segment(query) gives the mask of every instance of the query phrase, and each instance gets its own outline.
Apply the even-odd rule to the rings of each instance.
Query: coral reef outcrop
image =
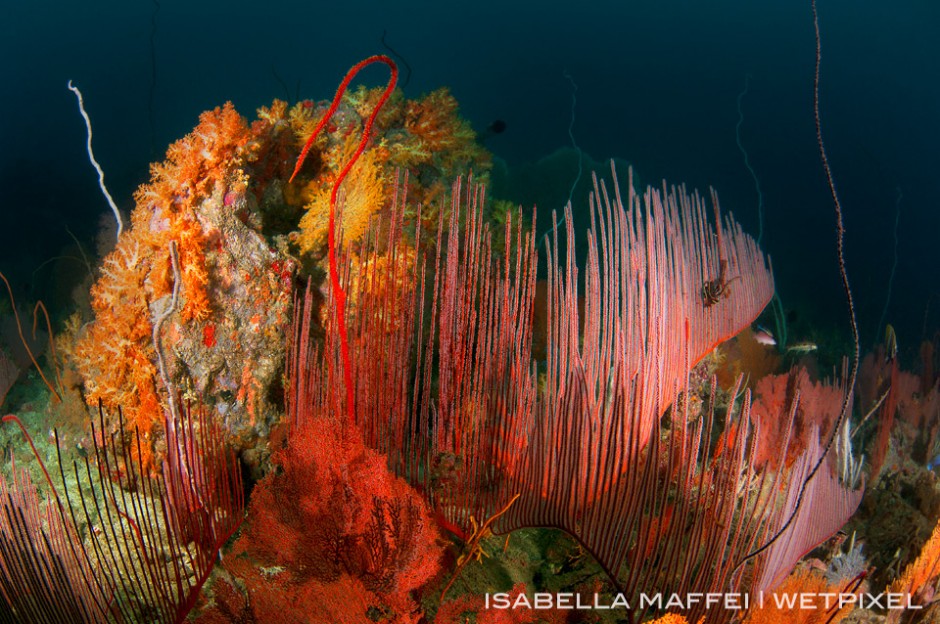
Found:
[[[144,466],[155,468],[163,443],[162,425],[171,387],[183,402],[198,400],[213,409],[250,466],[259,467],[269,454],[262,444],[283,408],[282,372],[295,278],[299,274],[321,280],[330,189],[350,151],[355,149],[369,104],[378,92],[362,88],[347,95],[293,185],[287,181],[307,133],[323,114],[323,106],[307,100],[290,107],[278,99],[258,111],[258,119],[250,124],[229,103],[202,114],[195,130],[169,147],[165,161],[151,165],[151,180],[137,190],[131,222],[112,251],[103,260],[92,293],[92,320],[74,324],[71,339],[62,341],[74,369],[83,380],[84,398],[90,407],[101,403],[109,414],[121,407],[128,422],[142,432]],[[343,231],[348,242],[361,237],[371,217],[392,202],[388,190],[400,167],[413,171],[408,189],[418,201],[427,201],[453,177],[472,169],[484,175],[490,156],[476,144],[470,126],[457,115],[456,100],[444,89],[417,100],[407,100],[397,91],[392,105],[384,109],[372,136],[374,147],[366,152],[343,185]],[[166,370],[157,367],[157,346],[162,346]],[[171,242],[178,250],[178,267],[171,262]],[[177,281],[180,301],[169,310]],[[165,323],[157,324],[156,319],[168,313]]]

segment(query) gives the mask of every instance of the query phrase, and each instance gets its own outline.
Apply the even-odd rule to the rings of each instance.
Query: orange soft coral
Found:
[[[788,577],[770,594],[763,596],[762,604],[753,606],[744,624],[826,624],[839,622],[854,609],[854,605],[848,603],[840,609],[830,601],[829,608],[826,607],[825,594],[832,596],[855,590],[849,586],[837,586],[829,585],[825,578],[806,568],[799,568]]]
[[[940,580],[940,522],[938,522],[931,536],[924,545],[918,558],[906,568],[902,576],[893,582],[889,588],[888,592],[903,593],[915,597],[914,602],[918,604],[928,603],[935,598],[937,581]]]
[[[151,165],[151,183],[141,187],[135,195],[137,205],[132,216],[134,227],[141,232],[140,236],[156,257],[153,266],[152,279],[148,279],[149,295],[156,299],[169,293],[172,285],[169,275],[169,241],[176,239],[179,251],[185,302],[182,311],[183,321],[205,319],[209,311],[209,302],[206,294],[207,274],[205,256],[206,239],[194,209],[221,185],[244,188],[246,181],[237,167],[251,134],[245,121],[229,102],[223,107],[202,113],[199,124],[192,133],[170,146],[165,162]]]
[[[207,293],[206,238],[195,208],[221,188],[244,186],[244,178],[237,166],[250,136],[245,120],[228,103],[223,107],[203,113],[195,130],[168,148],[166,161],[151,166],[151,182],[140,187],[135,195],[136,206],[132,214],[132,228],[123,233],[116,247],[103,261],[100,277],[92,289],[92,303],[95,319],[79,338],[72,353],[74,364],[85,380],[85,398],[89,405],[102,404],[109,412],[121,408],[132,427],[138,426],[145,440],[150,438],[154,423],[162,421],[162,410],[156,384],[155,354],[152,342],[152,304],[171,293],[173,282],[169,253],[169,241],[176,241],[179,251],[182,302],[179,317],[181,322],[206,319],[211,309]],[[150,457],[144,456],[145,466],[150,467]]]
[[[428,162],[435,157],[440,159],[441,167],[451,170],[458,161],[471,161],[479,159],[484,154],[483,150],[475,141],[475,133],[467,122],[458,115],[458,105],[456,100],[445,87],[432,92],[419,100],[411,100],[405,103],[403,114],[404,120],[403,126],[410,136],[410,140],[401,144],[404,150],[410,153],[410,157],[404,158],[404,164],[410,161]],[[393,162],[395,159],[395,151],[393,147]],[[404,153],[399,153],[398,157],[403,157]]]

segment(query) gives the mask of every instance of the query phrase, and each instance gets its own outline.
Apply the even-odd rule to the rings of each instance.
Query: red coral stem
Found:
[[[300,154],[289,182],[292,182],[298,173],[313,143],[321,131],[336,111],[343,95],[352,79],[366,66],[376,63],[383,63],[389,67],[391,74],[385,90],[365,123],[361,138],[357,150],[346,163],[333,184],[330,201],[328,238],[330,279],[335,302],[337,324],[340,340],[344,378],[347,400],[347,412],[350,422],[355,422],[355,408],[351,366],[348,350],[348,341],[345,320],[345,293],[339,282],[336,254],[335,229],[335,210],[338,191],[339,187],[365,148],[371,134],[374,121],[382,107],[391,95],[397,83],[398,69],[393,59],[383,55],[374,55],[359,62],[350,69],[336,91],[330,107],[309,137]]]

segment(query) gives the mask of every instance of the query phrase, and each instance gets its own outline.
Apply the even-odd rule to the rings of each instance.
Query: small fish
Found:
[[[795,354],[806,354],[814,352],[819,348],[815,343],[808,341],[804,341],[791,344],[787,348],[785,352]]]
[[[506,131],[507,127],[507,124],[504,120],[496,119],[488,125],[486,129],[479,135],[479,140],[483,142]]]
[[[896,358],[898,349],[897,338],[894,328],[891,324],[887,324],[885,332],[885,362],[890,363]]]
[[[507,127],[507,123],[500,119],[496,119],[486,128],[487,132],[493,134],[500,134],[504,132]]]
[[[772,333],[768,330],[758,325],[753,331],[753,335],[758,344],[765,346],[772,347],[776,346],[777,343]]]

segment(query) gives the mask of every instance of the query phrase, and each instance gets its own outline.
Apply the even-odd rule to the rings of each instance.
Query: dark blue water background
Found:
[[[506,120],[507,130],[486,144],[513,172],[571,143],[573,80],[577,85],[573,134],[579,147],[598,162],[615,156],[633,162],[644,182],[668,181],[718,189],[722,203],[756,236],[758,195],[735,140],[738,99],[750,74],[749,89],[742,99],[741,137],[764,193],[763,247],[772,255],[780,294],[798,332],[847,336],[846,312],[837,273],[833,209],[817,155],[812,112],[814,41],[810,2],[731,1],[555,2],[205,2],[123,0],[104,2],[4,2],[0,8],[0,264],[21,295],[62,301],[62,280],[50,274],[69,261],[46,263],[50,258],[78,255],[66,228],[90,248],[102,214],[109,213],[85,154],[85,128],[65,83],[72,78],[82,89],[94,124],[96,153],[111,191],[124,211],[131,209],[133,189],[148,178],[148,162],[161,159],[167,145],[193,128],[201,111],[231,100],[246,118],[274,97],[328,99],[348,67],[365,56],[386,51],[381,37],[408,61],[412,72],[405,91],[410,98],[446,84],[458,98],[464,115],[481,131],[494,119]],[[940,308],[940,3],[930,0],[891,2],[820,0],[823,50],[821,101],[825,140],[845,210],[847,260],[857,299],[863,342],[872,345],[886,299],[893,260],[897,197],[901,189],[897,267],[887,314],[910,358],[922,337],[937,330]],[[562,204],[568,196],[507,187],[504,192],[517,201]],[[385,81],[384,69],[364,72],[362,80],[373,85]],[[584,196],[576,196],[576,211],[585,207]]]

